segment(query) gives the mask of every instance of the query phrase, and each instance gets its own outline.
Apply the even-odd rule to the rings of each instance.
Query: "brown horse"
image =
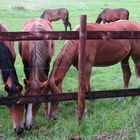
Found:
[[[128,39],[116,40],[110,39],[112,40],[87,40],[86,43],[86,55],[85,84],[86,92],[90,92],[90,79],[92,67],[96,66],[101,67],[113,65],[119,62],[121,62],[121,66],[123,74],[124,86],[124,88],[128,88],[128,84],[130,79],[131,74],[130,67],[128,62],[130,55],[135,63],[135,67],[137,76],[140,76],[140,40],[136,39]],[[62,83],[65,76],[71,65],[75,66],[77,69],[78,65],[79,44],[79,40],[72,40],[68,41],[65,41],[64,45],[57,57],[55,61],[48,81],[46,81],[46,88],[48,85],[48,92],[49,94],[54,93],[61,93],[62,91]],[[132,31],[136,30],[136,31],[140,30],[140,24],[131,21],[125,20],[120,20],[120,21],[108,24],[98,24],[88,23],[87,26],[87,30],[90,31]],[[46,114],[47,114],[49,118],[51,118],[55,117],[55,114],[58,108],[58,102],[51,102],[53,103],[48,103],[48,106],[46,103]],[[80,27],[79,26],[74,30],[79,31]]]
[[[45,92],[43,86],[42,88],[43,82],[47,80],[50,64],[51,58],[54,52],[54,41],[48,40],[42,40],[40,41],[20,41],[19,44],[19,50],[24,66],[24,70],[26,78],[25,83],[25,94],[28,95],[42,94]],[[24,24],[23,31],[34,31],[38,32],[45,31],[52,31],[52,27],[50,21],[40,18],[38,19],[31,19],[29,20]],[[26,114],[25,125],[25,129],[30,130],[32,125],[32,121],[36,114],[40,106],[40,104],[31,104],[33,103],[26,105]]]
[[[9,41],[1,41],[0,44],[0,66],[3,82],[4,80],[5,88],[6,93],[7,91],[7,96],[21,96],[21,93],[22,87],[19,82],[17,76],[17,75],[14,64],[16,57],[16,55],[14,49],[14,43]],[[21,134],[23,131],[23,120],[24,106],[22,105],[13,105],[9,106],[9,109],[11,116],[14,127],[14,129],[17,134]],[[7,27],[5,27],[1,22],[0,25],[0,32],[6,32],[8,31]]]
[[[69,26],[71,32],[71,29],[72,31],[71,24],[69,21],[69,14],[67,9],[65,8],[60,8],[58,9],[49,9],[45,10],[41,16],[41,18],[43,18],[49,20],[50,22],[60,20],[61,19],[62,20],[65,27],[65,31],[67,31],[67,27]]]
[[[95,23],[100,24],[102,21],[105,25],[106,21],[108,23],[116,21],[121,19],[124,20],[128,20],[129,18],[129,11],[126,9],[122,8],[114,9],[107,8],[105,9],[99,14],[97,19]]]

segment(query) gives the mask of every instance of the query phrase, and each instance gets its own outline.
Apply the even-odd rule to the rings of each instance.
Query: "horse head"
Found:
[[[62,89],[60,85],[58,87],[56,84],[53,78],[47,80],[41,84],[41,88],[44,89],[44,92],[50,95],[52,94],[61,93],[62,91]],[[47,118],[50,119],[56,119],[56,117],[58,110],[58,102],[54,101],[52,102],[47,102],[49,103],[45,104],[45,107],[46,113],[45,113]]]
[[[26,105],[25,108],[26,109],[25,120],[24,126],[26,130],[31,130],[34,118],[35,118],[37,112],[40,107],[40,104],[36,103],[30,103]],[[34,80],[30,81],[26,79],[24,80],[25,88],[25,95],[31,95],[29,96],[35,95],[44,94],[44,88],[42,88],[42,82]]]
[[[14,127],[14,131],[18,134],[22,134],[24,130],[23,121],[24,106],[23,105],[19,105],[16,104],[8,106],[9,108],[10,113]],[[13,84],[11,85],[10,86],[8,82],[5,86],[5,91],[7,92],[8,96],[22,96],[21,92],[23,88],[22,85],[18,84],[18,85]]]
[[[22,86],[19,84],[16,71],[14,65],[15,58],[14,57],[12,52],[14,52],[13,45],[12,43],[8,43],[10,44],[8,45],[2,41],[0,44],[0,65],[2,77],[3,80],[5,85],[5,91],[6,91],[8,96],[21,96]],[[23,119],[22,119],[24,111],[24,105],[20,105],[15,104],[11,105],[10,104],[9,108],[11,116],[13,122],[14,128],[17,134],[21,134],[23,131]]]
[[[22,58],[22,61],[24,65],[24,70],[26,78],[26,80],[24,80],[25,88],[25,95],[30,95],[30,96],[44,93],[44,88],[41,88],[42,82],[46,81],[48,76],[50,65],[51,57],[53,56],[54,50],[54,41],[50,40],[47,39],[47,36],[44,40],[32,41],[26,41],[22,42],[22,40],[19,45],[19,51]],[[37,19],[33,19],[35,18],[29,20],[24,24],[23,31],[33,31],[37,32],[52,31],[52,26],[50,22],[50,21],[41,18]],[[30,130],[32,126],[33,120],[35,117],[40,106],[40,103],[29,103],[31,104],[27,104],[26,107],[25,129]]]

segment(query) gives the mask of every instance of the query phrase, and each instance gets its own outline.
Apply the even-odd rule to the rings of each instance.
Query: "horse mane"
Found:
[[[53,80],[51,79],[54,78],[56,74],[56,71],[57,73],[59,68],[62,69],[60,68],[66,69],[70,67],[73,63],[73,61],[76,51],[76,47],[74,46],[78,44],[75,44],[75,40],[66,40],[64,43],[63,47],[59,53],[53,65],[53,68],[51,72],[50,77],[49,79]]]
[[[45,15],[46,10],[45,10],[40,17],[40,18],[44,18],[44,13]]]
[[[19,83],[16,72],[14,64],[14,59],[8,48],[5,44],[6,43],[1,42],[0,45],[0,65],[2,76],[2,80],[3,78],[4,84],[5,84],[9,76],[11,76],[12,82],[12,87],[10,88],[15,89],[16,89],[16,86],[20,84]]]
[[[102,14],[99,14],[95,22],[96,23],[101,23],[102,20],[101,15]]]
[[[50,79],[55,76],[56,73],[58,68],[60,67],[61,63],[64,63],[65,61],[65,65],[63,64],[64,66],[62,67],[66,67],[72,64],[72,63],[74,64],[73,60],[75,55],[76,51],[77,48],[75,47],[79,46],[78,42],[75,40],[66,40],[64,43],[64,44],[55,61],[53,65],[53,68],[50,75]],[[80,25],[77,25],[74,29],[74,31],[79,31]]]
[[[1,20],[0,23],[0,32],[7,32],[8,30],[8,29],[2,22]]]
[[[40,40],[38,41],[33,41],[31,55],[30,53],[31,57],[31,61],[30,66],[35,72],[34,75],[35,73],[34,78],[38,81],[45,81],[46,77],[46,75],[44,73],[45,69],[48,69],[46,68],[45,67],[47,62],[46,55],[47,57],[48,48],[47,44],[48,45],[47,41],[46,43],[45,40]],[[31,30],[36,31],[45,31],[45,30],[41,25],[41,24],[37,22],[37,23],[32,26],[31,29]]]

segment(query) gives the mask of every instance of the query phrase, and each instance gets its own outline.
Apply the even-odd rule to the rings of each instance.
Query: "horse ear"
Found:
[[[26,79],[24,79],[24,82],[25,86],[29,86],[30,85],[30,81]]]
[[[19,92],[21,92],[23,90],[23,86],[19,84],[18,87],[17,87]]]
[[[41,89],[48,86],[49,82],[49,80],[45,80],[47,81],[42,82],[40,87]]]
[[[5,91],[9,92],[10,89],[8,85],[6,83],[5,87]]]

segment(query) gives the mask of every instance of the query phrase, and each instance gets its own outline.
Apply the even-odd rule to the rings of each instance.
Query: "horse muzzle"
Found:
[[[24,132],[24,128],[22,127],[18,127],[20,128],[15,128],[14,130],[17,135],[19,135],[23,133]]]

